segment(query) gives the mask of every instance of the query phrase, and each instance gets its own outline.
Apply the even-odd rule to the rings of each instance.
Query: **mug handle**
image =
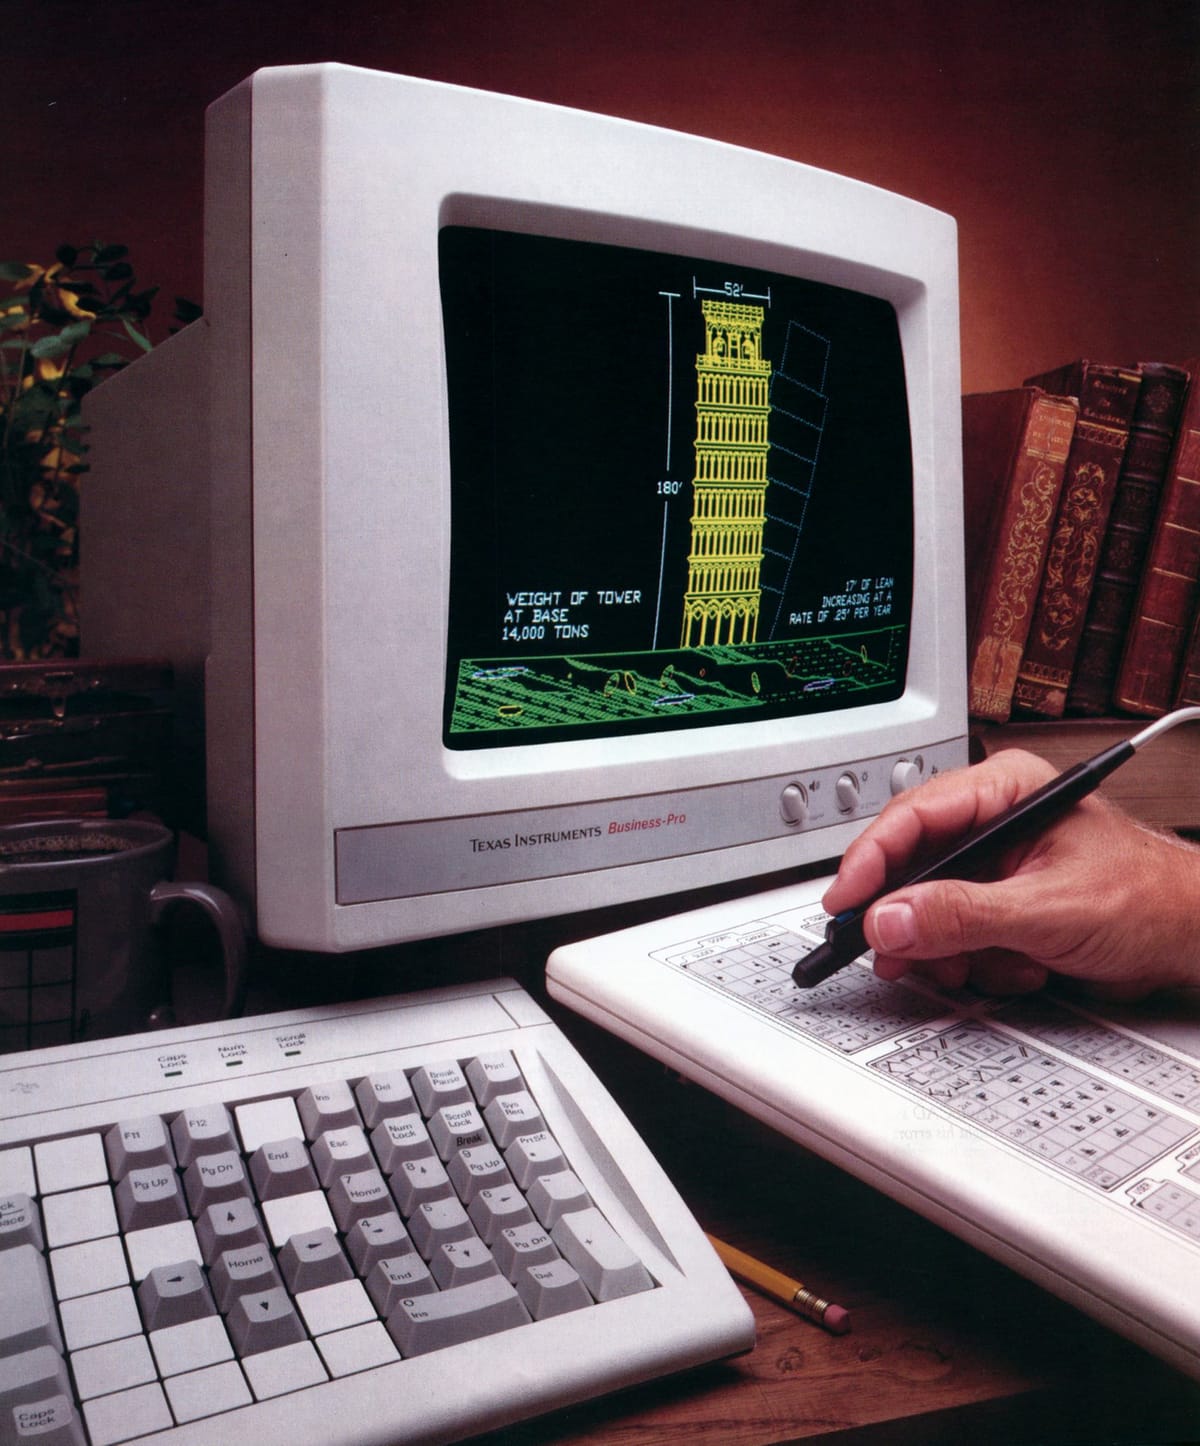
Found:
[[[228,1018],[240,1015],[244,1006],[246,989],[246,936],[241,916],[233,900],[223,890],[201,881],[161,881],[150,890],[151,922],[157,926],[170,906],[180,901],[189,901],[201,907],[211,920],[217,932],[225,970],[225,992],[222,1017]]]

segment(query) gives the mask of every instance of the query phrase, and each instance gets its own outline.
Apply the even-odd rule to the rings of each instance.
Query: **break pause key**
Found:
[[[551,1239],[579,1275],[593,1296],[600,1302],[652,1289],[654,1283],[644,1265],[595,1206],[564,1214],[551,1231]]]

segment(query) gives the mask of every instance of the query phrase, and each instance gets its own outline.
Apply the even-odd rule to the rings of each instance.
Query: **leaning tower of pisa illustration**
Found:
[[[770,362],[762,357],[763,307],[706,298],[701,304],[705,325],[705,350],[697,356],[697,418],[688,584],[683,601],[682,647],[754,643],[759,620],[767,475]]]

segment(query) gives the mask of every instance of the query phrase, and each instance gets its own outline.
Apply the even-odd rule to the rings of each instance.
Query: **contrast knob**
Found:
[[[891,773],[890,783],[891,793],[897,795],[921,783],[923,777],[922,760],[918,758],[914,760],[906,759],[899,760],[894,766]]]

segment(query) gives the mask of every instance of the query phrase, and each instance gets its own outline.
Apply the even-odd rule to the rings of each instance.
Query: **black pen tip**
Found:
[[[843,960],[828,942],[819,945],[795,965],[792,974],[793,981],[798,987],[806,989],[814,987],[823,981],[842,966]]]

